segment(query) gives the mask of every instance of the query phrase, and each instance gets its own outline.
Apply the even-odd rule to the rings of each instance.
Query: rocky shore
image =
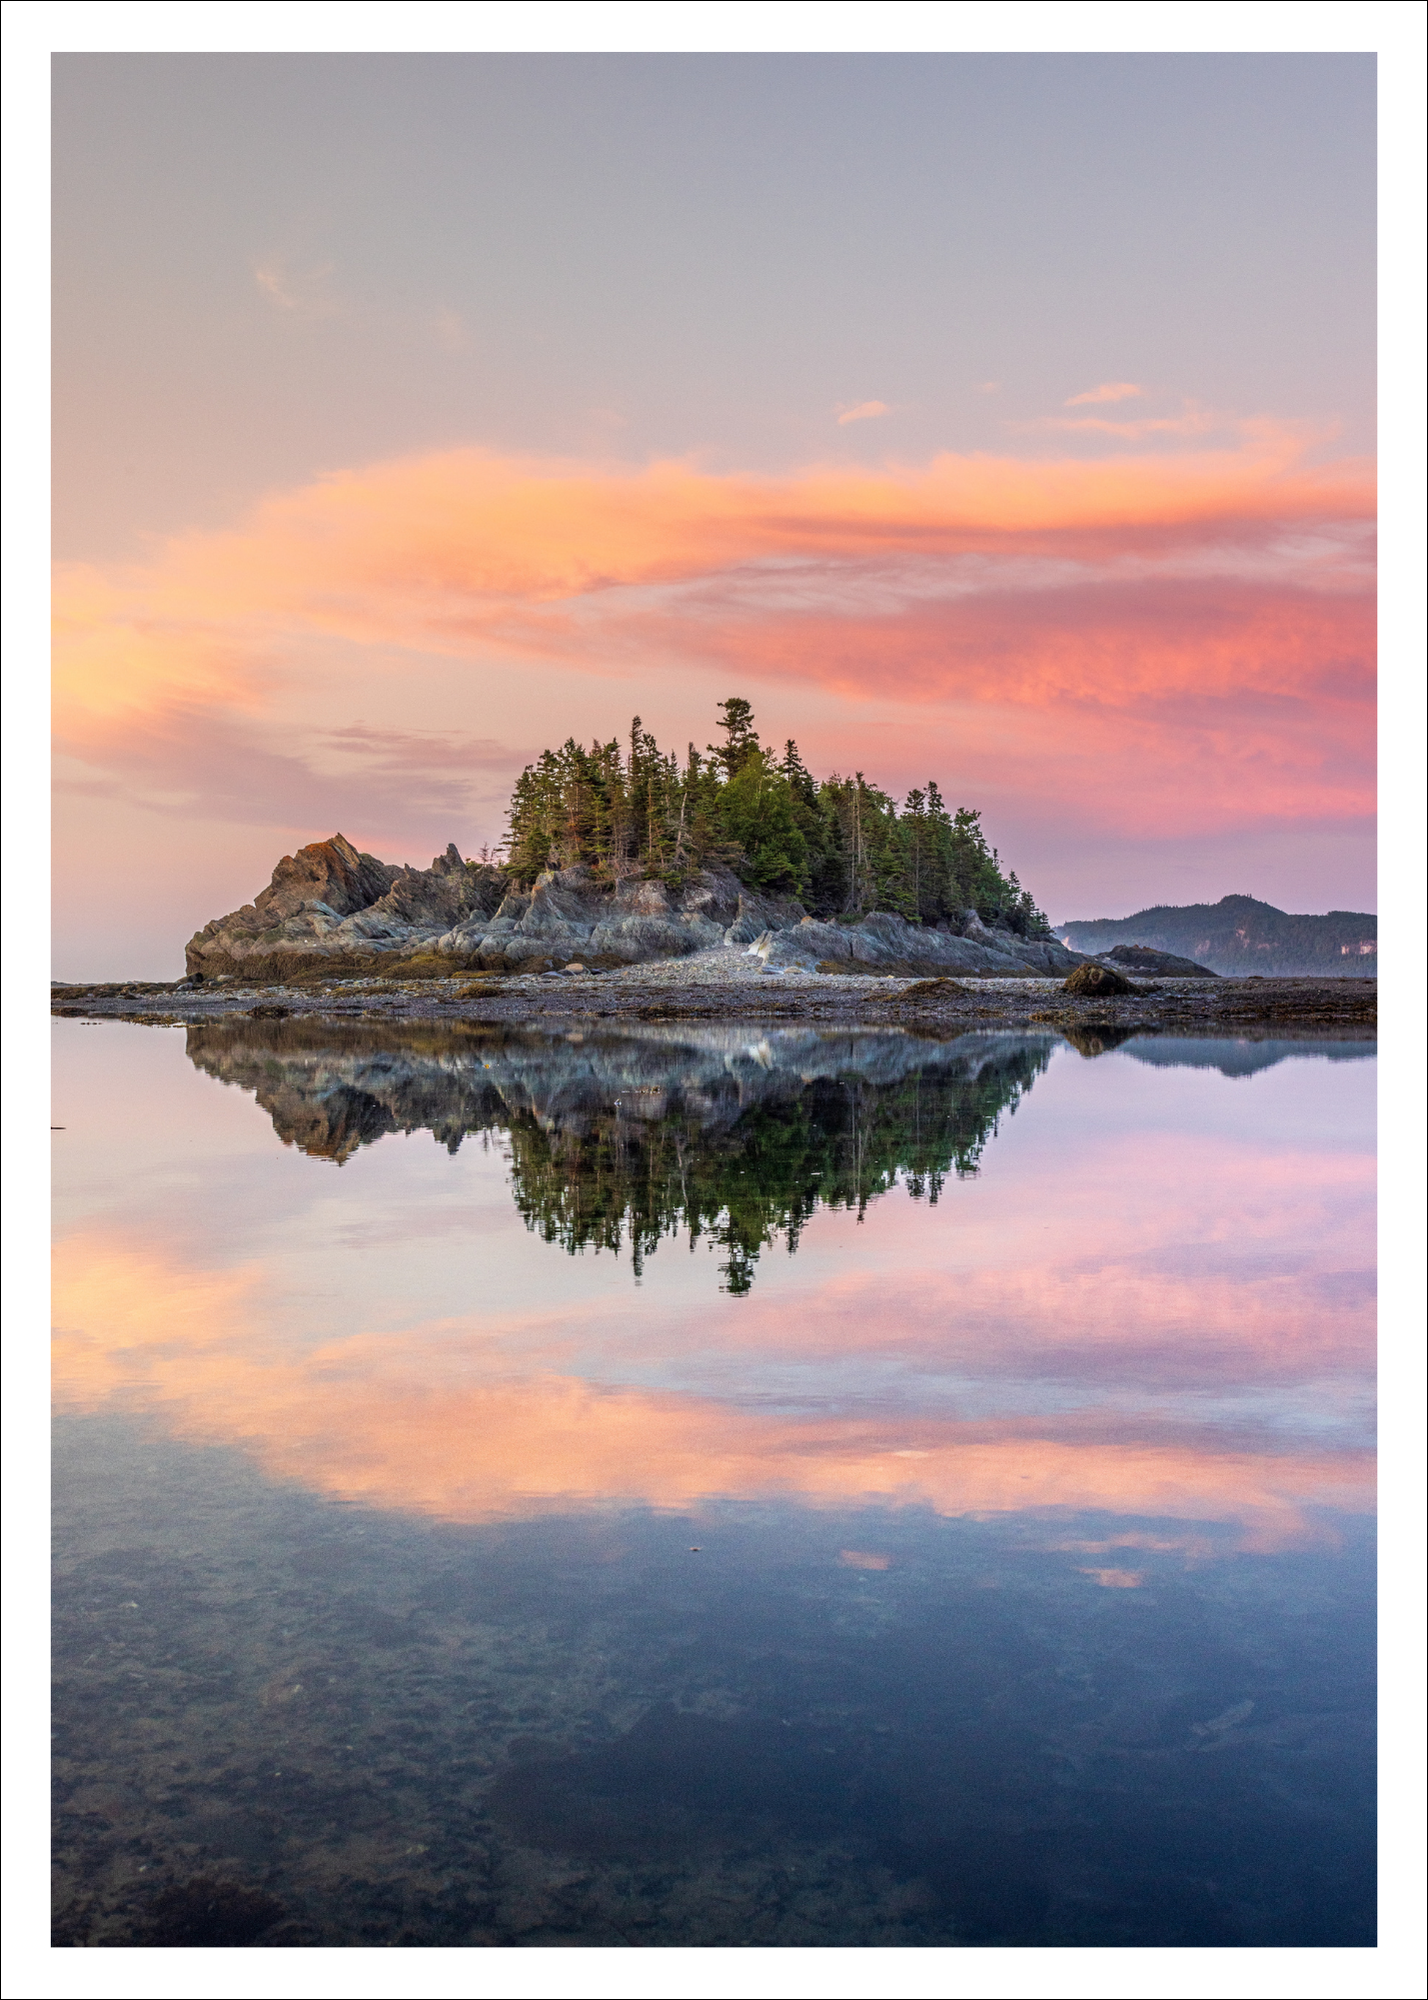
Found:
[[[915,1027],[944,1034],[983,1028],[1043,1028],[1075,1034],[1170,1030],[1217,1032],[1284,1026],[1374,1031],[1377,983],[1371,978],[1221,978],[1195,962],[1139,946],[1120,946],[1092,959],[1046,936],[1028,936],[964,910],[955,923],[915,924],[888,912],[818,920],[791,899],[758,895],[722,866],[709,866],[677,885],[643,877],[602,878],[584,866],[546,872],[527,889],[488,863],[464,860],[453,845],[425,871],[381,862],[336,835],[282,859],[255,902],[207,924],[189,941],[182,981],[55,984],[51,1011],[62,1016],[191,1025],[243,1016],[271,1020],[316,1016],[377,1021],[466,1021],[496,1025],[554,1020],[775,1020]]]
[[[212,980],[59,985],[52,987],[52,1013],[74,1017],[182,1024],[246,1017],[271,1020],[315,1016],[388,1022],[465,1021],[510,1025],[565,1022],[572,1028],[633,1020],[800,1021],[907,1027],[942,1032],[1035,1026],[1074,1035],[1109,1031],[1235,1033],[1250,1029],[1315,1027],[1370,1034],[1376,1029],[1376,980],[1182,978],[1134,979],[1125,994],[1068,994],[1064,978],[1042,975],[913,978],[773,967],[736,945],[601,973],[588,970],[511,976],[458,974],[443,976],[330,976],[266,983],[230,975]]]

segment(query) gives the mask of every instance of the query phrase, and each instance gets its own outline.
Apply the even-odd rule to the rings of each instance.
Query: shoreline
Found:
[[[52,1016],[183,1026],[236,1018],[402,1022],[467,1021],[491,1026],[688,1019],[826,1023],[848,1027],[912,1027],[943,1032],[1018,1027],[1210,1032],[1305,1027],[1365,1036],[1376,1032],[1377,980],[1359,977],[1155,978],[1137,982],[1131,995],[1085,998],[1065,993],[1061,977],[964,977],[944,979],[766,970],[741,949],[723,949],[596,973],[550,973],[486,977],[464,973],[417,979],[330,976],[305,982],[249,983],[236,976],[198,986],[186,981],[73,982],[51,986]]]

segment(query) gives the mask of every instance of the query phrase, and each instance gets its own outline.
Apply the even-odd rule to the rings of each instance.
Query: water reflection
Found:
[[[514,1203],[531,1228],[569,1251],[628,1248],[636,1277],[662,1237],[684,1232],[693,1243],[707,1234],[728,1253],[721,1276],[736,1296],[749,1292],[759,1250],[780,1239],[792,1251],[815,1207],[864,1209],[901,1179],[911,1196],[936,1202],[947,1175],[971,1176],[998,1121],[1046,1067],[1052,1037],[966,1035],[942,1044],[907,1037],[821,1032],[651,1028],[615,1037],[520,1035],[470,1027],[354,1032],[318,1022],[267,1024],[241,1022],[189,1028],[188,1055],[197,1068],[254,1093],[285,1143],[337,1164],[386,1134],[427,1129],[454,1154],[468,1135],[498,1131],[507,1136]]]
[[[992,1176],[977,1176],[997,1123],[1048,1070],[1052,1038],[991,1034],[935,1043],[910,1037],[659,1030],[597,1041],[435,1029],[423,1036],[358,1033],[309,1023],[189,1029],[190,1061],[257,1098],[290,1154],[279,1178],[266,1161],[240,1196],[144,1203],[141,1223],[98,1215],[61,1237],[56,1256],[56,1391],[69,1407],[95,1409],[114,1398],[155,1408],[186,1438],[240,1441],[269,1471],[328,1494],[469,1522],[620,1500],[674,1509],[711,1497],[785,1496],[825,1508],[872,1497],[951,1514],[1053,1506],[1173,1515],[1188,1549],[1217,1521],[1245,1548],[1311,1541],[1317,1511],[1369,1504],[1372,1161],[1365,1152],[1305,1143],[1233,1098],[1201,1093],[1146,1121],[1140,1068],[1059,1068],[1062,1085],[1033,1126],[1003,1133]],[[543,1244],[599,1251],[627,1241],[628,1260],[551,1259]],[[682,1231],[691,1255],[644,1261],[661,1237]],[[320,1163],[361,1158],[359,1179],[328,1180]],[[751,1292],[754,1259],[775,1238],[793,1255],[765,1263]],[[452,1157],[410,1149],[428,1131]],[[635,1310],[630,1264],[646,1278]]]
[[[1372,1936],[1368,1517],[1372,1504],[1372,1088],[1365,1044],[1147,1040],[1085,1050],[1047,1036],[872,1036],[673,1027],[586,1039],[237,1023],[176,1035],[60,1024],[56,1328],[61,1939],[77,1943],[1352,1943]]]

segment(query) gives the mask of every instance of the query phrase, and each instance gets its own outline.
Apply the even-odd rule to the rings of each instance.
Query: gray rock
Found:
[[[728,945],[753,944],[766,933],[791,929],[805,920],[806,916],[803,906],[794,899],[763,897],[750,890],[740,892],[735,918],[723,932],[723,942]]]
[[[357,850],[340,833],[280,861],[267,888],[251,904],[205,925],[186,947],[186,973],[208,977],[236,974],[262,979],[287,977],[350,960],[431,948],[438,935],[497,907],[506,883],[498,870],[462,860],[453,845],[426,872],[387,864]]]
[[[1025,940],[982,925],[971,911],[963,919],[966,937],[878,912],[853,925],[816,922],[795,899],[759,895],[722,866],[712,866],[679,887],[633,875],[607,880],[584,866],[544,872],[529,890],[513,887],[502,870],[463,860],[453,844],[425,870],[394,866],[359,853],[339,834],[280,861],[270,885],[249,906],[208,924],[189,942],[186,969],[190,976],[277,979],[359,967],[400,973],[404,959],[450,958],[453,971],[468,967],[507,972],[557,970],[575,958],[594,966],[618,966],[741,943],[762,958],[767,969],[846,962],[851,970],[1028,975],[1033,972],[1066,972],[1081,956],[1047,940]]]
[[[980,937],[964,937],[929,926],[916,925],[889,913],[872,913],[855,924],[830,923],[806,917],[797,927],[763,933],[749,949],[771,967],[798,965],[810,969],[847,965],[848,973],[866,972],[1027,976],[1065,973],[1082,962],[1080,956],[1049,940],[1029,940],[979,925]]]
[[[1142,945],[1123,945],[1095,955],[1102,963],[1110,964],[1128,973],[1134,972],[1148,976],[1216,978],[1220,976],[1210,968],[1190,959]]]

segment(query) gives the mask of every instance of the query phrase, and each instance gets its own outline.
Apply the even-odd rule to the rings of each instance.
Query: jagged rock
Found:
[[[814,921],[795,899],[759,895],[721,865],[710,866],[681,887],[632,876],[611,880],[584,866],[544,872],[529,889],[513,886],[502,870],[463,859],[453,844],[424,871],[387,864],[357,851],[340,833],[280,861],[270,885],[247,907],[209,923],[188,943],[186,972],[193,979],[238,975],[257,982],[360,970],[400,976],[405,963],[416,961],[424,973],[448,959],[452,969],[511,973],[559,970],[576,957],[596,970],[742,944],[772,969],[846,963],[850,971],[900,973],[1065,974],[1081,957],[1051,939],[1028,939],[982,924],[973,911],[962,913],[964,936],[877,912],[852,925]]]
[[[679,890],[642,878],[603,879],[585,866],[545,872],[529,890],[512,886],[502,870],[463,860],[453,843],[426,871],[394,866],[360,853],[340,834],[280,861],[271,884],[247,907],[207,924],[187,946],[187,976],[198,979],[235,974],[259,981],[331,972],[379,970],[399,975],[406,959],[450,958],[453,968],[511,972],[558,969],[576,955],[596,967],[636,963],[744,941],[803,919],[802,905],[787,899],[761,897],[744,887],[726,867],[710,867]]]
[[[453,844],[425,872],[385,863],[356,849],[339,833],[279,861],[270,884],[250,905],[206,925],[188,942],[185,967],[189,977],[233,975],[272,980],[354,963],[367,964],[382,954],[410,955],[430,949],[434,940],[454,925],[495,909],[506,883],[499,870],[462,860]]]
[[[1081,964],[1064,982],[1063,991],[1082,997],[1101,998],[1131,995],[1139,990],[1114,967],[1092,961]]]

